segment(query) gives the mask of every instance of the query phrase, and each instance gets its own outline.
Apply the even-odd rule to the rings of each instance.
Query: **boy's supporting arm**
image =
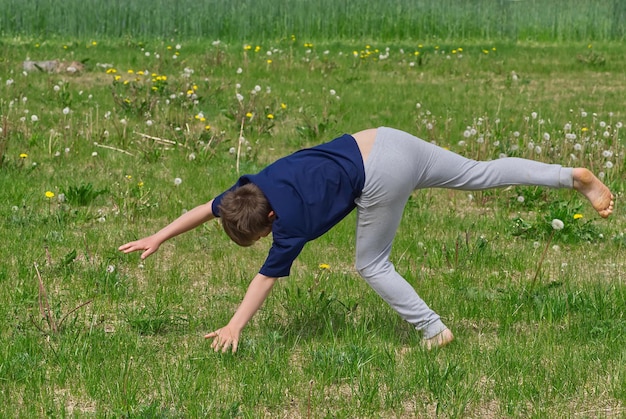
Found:
[[[152,235],[139,240],[127,243],[119,247],[119,250],[128,253],[135,251],[142,250],[141,258],[144,259],[156,252],[162,243],[173,237],[188,231],[214,218],[212,207],[213,199],[210,202],[196,207],[182,215],[171,223],[156,233]]]
[[[206,335],[205,339],[214,339],[211,346],[216,351],[222,350],[224,353],[231,347],[233,354],[237,350],[239,338],[241,331],[262,305],[272,289],[277,278],[269,277],[258,273],[251,282],[241,304],[227,325]]]

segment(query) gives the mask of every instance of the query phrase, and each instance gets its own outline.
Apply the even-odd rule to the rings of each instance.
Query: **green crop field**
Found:
[[[623,417],[626,413],[626,293],[624,256],[626,220],[622,210],[625,173],[626,71],[622,2],[548,1],[407,2],[285,2],[282,9],[270,2],[116,2],[0,1],[5,12],[0,19],[0,302],[0,417],[250,417],[385,417]],[[479,192],[419,190],[410,199],[391,255],[397,269],[450,327],[457,338],[449,347],[429,352],[420,347],[420,335],[373,292],[354,270],[354,214],[305,248],[288,278],[280,279],[265,304],[243,332],[237,354],[213,352],[203,336],[228,322],[272,243],[269,237],[246,249],[231,243],[216,220],[166,243],[147,260],[116,250],[121,244],[151,234],[194,206],[207,202],[246,173],[254,173],[279,156],[376,125],[399,128],[471,158],[482,160],[513,156],[592,169],[616,195],[616,212],[605,221],[575,191],[517,187]],[[562,220],[564,229],[552,230],[553,219]],[[46,72],[46,61],[59,70]]]

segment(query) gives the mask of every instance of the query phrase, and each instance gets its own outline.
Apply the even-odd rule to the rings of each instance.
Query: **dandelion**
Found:
[[[98,155],[98,153],[94,151],[95,152],[92,152],[91,156],[93,157],[97,157]]]
[[[106,269],[106,272],[109,273],[113,273],[115,270],[115,266],[113,265],[108,265]]]
[[[577,220],[583,218],[583,215],[579,213],[577,213],[573,215],[573,219]]]
[[[45,193],[45,197],[49,199],[51,199],[56,195],[51,191],[46,191]]]
[[[195,160],[196,158],[196,157],[195,153],[190,153],[188,156],[188,160],[191,161]]]
[[[327,270],[330,269],[330,265],[325,263],[321,263],[320,265],[319,263],[319,268],[323,270]]]
[[[550,137],[551,138],[549,133],[544,133],[543,136],[544,141],[550,141]]]
[[[251,118],[253,117],[253,113],[251,112],[247,112],[246,115],[246,117],[250,119]]]
[[[231,147],[229,150],[230,155],[231,154],[235,154],[236,150],[235,147]]]
[[[280,105],[281,109],[285,110],[286,108],[287,110],[287,105],[285,103],[281,103]]]
[[[517,197],[517,201],[520,203],[523,203],[525,200],[524,196],[520,195]]]
[[[39,120],[38,116],[34,114],[32,115],[31,116],[31,121],[34,122],[38,122]]]
[[[177,177],[177,178],[174,179],[174,184],[175,186],[179,186],[182,182],[182,179]]]
[[[63,108],[62,112],[64,115],[68,115],[71,111],[69,107],[64,107],[66,108]]]
[[[267,115],[267,119],[271,119],[270,120],[274,119],[274,115],[270,113],[270,114]]]
[[[330,89],[329,92],[331,96],[335,96],[336,95],[336,91],[334,89]]]
[[[22,153],[18,156],[22,159],[26,159],[28,156],[28,154],[24,153]]]
[[[562,220],[558,219],[553,219],[551,223],[553,229],[556,230],[561,230],[564,228],[564,224]]]
[[[244,99],[243,95],[242,95],[239,93],[236,94],[236,99],[240,102],[242,102]]]
[[[610,169],[613,168],[613,163],[610,161],[606,161],[608,162],[605,162],[604,166],[606,169]]]

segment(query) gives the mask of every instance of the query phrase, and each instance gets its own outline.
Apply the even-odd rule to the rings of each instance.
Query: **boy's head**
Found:
[[[219,213],[223,227],[227,235],[236,243],[241,246],[250,246],[260,238],[268,235],[271,230],[272,223],[275,217],[274,213],[267,199],[261,190],[255,184],[249,183],[225,194],[219,206]]]

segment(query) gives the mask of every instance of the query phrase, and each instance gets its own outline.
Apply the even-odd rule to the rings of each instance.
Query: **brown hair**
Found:
[[[261,190],[255,184],[249,183],[225,194],[218,208],[224,230],[229,237],[236,243],[241,246],[250,246],[258,239],[260,235],[271,229],[273,219],[269,215],[272,209],[267,199]]]

